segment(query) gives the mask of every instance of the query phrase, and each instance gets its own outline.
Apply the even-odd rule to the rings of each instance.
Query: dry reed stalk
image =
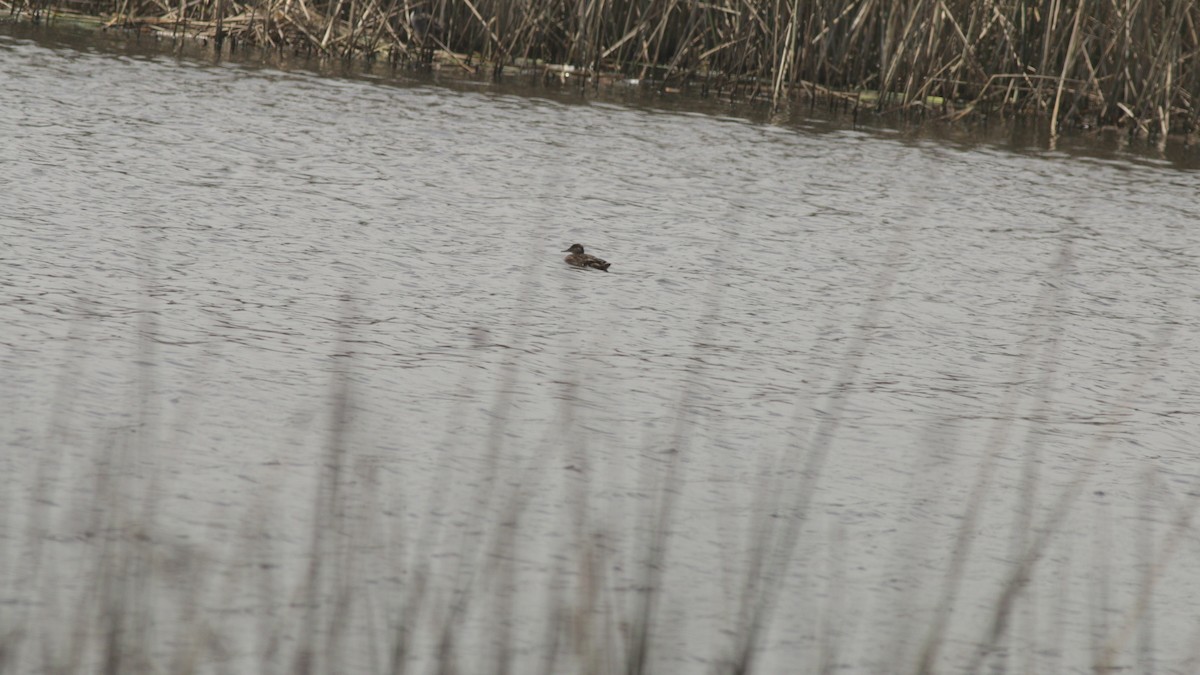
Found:
[[[1127,126],[1136,133],[1159,134],[1194,130],[1200,113],[1200,5],[1190,0],[1111,0],[1104,2],[1049,0],[1035,5],[1021,0],[717,0],[704,3],[675,0],[363,0],[165,0],[110,0],[118,21],[150,24],[148,14],[171,18],[179,29],[199,21],[215,22],[214,38],[233,36],[263,45],[304,47],[325,54],[372,58],[383,49],[425,65],[432,61],[435,47],[447,55],[442,60],[473,71],[478,59],[496,76],[518,57],[522,65],[553,64],[595,86],[618,73],[672,87],[695,81],[723,96],[767,99],[775,108],[794,98],[865,92],[877,108],[920,112],[932,99],[950,106],[946,116],[957,116],[964,110],[995,110],[1005,114],[1034,114],[1050,116],[1053,134],[1076,123]],[[426,13],[441,29],[423,36],[408,23],[413,12]],[[34,9],[54,0],[26,0],[14,7]]]
[[[1063,63],[1056,91],[1053,108],[1050,119],[1050,133],[1052,138],[1058,135],[1059,113],[1067,73],[1074,61],[1079,43],[1079,33],[1081,21],[1084,14],[1082,1],[1076,11],[1067,52],[1067,56]]]

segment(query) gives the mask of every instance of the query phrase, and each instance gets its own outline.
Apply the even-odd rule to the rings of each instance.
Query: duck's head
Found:
[[[564,250],[563,252],[569,252],[575,254],[584,254],[584,248],[581,244],[575,243],[577,244],[572,244],[569,248]]]

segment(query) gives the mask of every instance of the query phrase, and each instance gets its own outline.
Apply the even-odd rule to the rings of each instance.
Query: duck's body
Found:
[[[574,244],[563,252],[571,253],[564,258],[565,262],[570,265],[583,268],[592,268],[601,270],[607,272],[610,264],[604,260],[584,252],[584,247],[579,244]]]

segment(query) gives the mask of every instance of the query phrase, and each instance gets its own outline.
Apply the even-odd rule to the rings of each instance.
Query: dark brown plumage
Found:
[[[575,243],[563,252],[571,253],[563,259],[570,265],[583,268],[592,268],[601,270],[607,272],[611,263],[597,257],[585,253],[584,248],[581,244]]]

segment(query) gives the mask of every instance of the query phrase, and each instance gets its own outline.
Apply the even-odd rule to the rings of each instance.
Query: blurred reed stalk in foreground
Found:
[[[380,469],[404,464],[366,452],[359,434],[362,393],[355,388],[354,328],[369,319],[349,296],[342,302],[341,339],[330,357],[327,427],[310,496],[312,506],[299,561],[280,555],[290,516],[265,496],[231,524],[226,509],[210,532],[236,530],[224,554],[217,543],[181,539],[158,512],[179,447],[186,446],[188,413],[171,429],[155,398],[159,328],[148,300],[140,326],[131,414],[111,438],[89,438],[69,385],[84,369],[84,351],[68,354],[30,482],[0,474],[0,513],[25,515],[0,519],[0,587],[12,610],[0,615],[0,672],[243,672],[248,664],[261,673],[572,673],[637,675],[678,671],[684,657],[674,625],[680,607],[692,607],[692,593],[669,592],[673,577],[694,575],[696,562],[672,552],[682,518],[675,504],[689,483],[685,466],[697,433],[694,394],[707,372],[699,359],[689,366],[663,450],[646,447],[638,470],[646,496],[627,510],[600,503],[599,462],[583,443],[549,434],[536,448],[512,448],[507,433],[514,405],[510,391],[521,376],[520,350],[508,350],[492,380],[464,368],[450,420],[483,403],[491,421],[485,435],[460,438],[447,427],[429,504],[403,493]],[[888,673],[932,673],[967,656],[970,672],[1002,671],[1014,625],[1029,625],[1047,584],[1066,584],[1046,558],[1072,512],[1085,508],[1080,496],[1098,461],[1082,462],[1069,484],[1054,486],[1039,476],[1044,426],[1055,406],[1054,389],[1072,257],[1068,240],[1050,271],[1007,381],[1037,383],[1030,389],[1011,385],[980,454],[968,503],[945,505],[961,522],[923,621],[902,622],[871,641],[892,644]],[[880,270],[836,372],[820,378],[824,413],[810,432],[783,447],[761,448],[764,484],[737,519],[745,540],[725,542],[746,564],[710,577],[711,585],[727,589],[728,612],[711,636],[722,656],[704,665],[703,672],[738,674],[770,672],[771,632],[816,631],[803,673],[841,669],[848,613],[836,589],[846,582],[841,536],[812,539],[813,504],[832,445],[841,431],[846,398],[860,389],[860,363],[878,337],[875,327],[890,301],[896,265]],[[1138,593],[1124,605],[1102,596],[1090,658],[1096,673],[1125,668],[1134,647],[1146,673],[1156,661],[1152,598],[1191,527],[1195,498],[1156,502],[1171,489],[1147,483],[1143,510],[1170,510],[1166,535],[1142,534]],[[996,595],[986,607],[962,607],[969,563],[979,560],[977,534],[1003,460],[1023,464],[1008,565],[986,584]],[[833,591],[825,607],[803,607],[820,627],[780,625],[782,589],[822,586],[824,575],[801,567],[824,551]],[[555,493],[565,537],[540,538],[529,503],[547,491]],[[933,546],[927,522],[898,538],[897,575],[920,577],[912,551]],[[580,382],[567,381],[553,428],[573,429],[586,414],[572,395]],[[917,471],[909,499],[927,509],[940,490],[938,472]],[[980,630],[967,653],[948,659],[954,615]],[[1152,368],[1129,381],[1107,416],[1129,416]],[[700,352],[721,312],[712,288],[695,344]],[[1057,644],[1023,672],[1056,672],[1065,645]],[[1023,404],[1037,411],[1023,441],[1011,442]],[[459,454],[476,457],[476,471],[449,468]],[[1112,570],[1102,566],[1096,593],[1106,594]],[[1156,359],[1167,347],[1166,331],[1147,350]],[[1113,437],[1103,432],[1095,437],[1094,461]],[[794,423],[802,428],[810,398],[801,398]],[[931,443],[926,465],[937,465],[937,443]],[[396,440],[399,458],[417,449]],[[487,335],[478,334],[475,348],[489,349]]]
[[[695,84],[704,92],[732,98],[762,98],[778,104],[797,97],[915,113],[935,110],[952,119],[979,112],[1049,115],[1052,134],[1061,126],[1115,125],[1150,137],[1197,130],[1196,96],[1200,93],[1200,4],[1190,0],[1080,0],[1076,2],[1009,0],[719,0],[704,3],[689,0],[217,0],[0,0],[11,12],[44,13],[61,8],[113,15],[110,23],[214,39],[217,45],[243,43],[308,50],[328,56],[378,58],[421,63],[437,61],[472,71],[485,67],[498,76],[505,67],[537,70],[587,87],[615,77],[654,81],[663,85]]]

